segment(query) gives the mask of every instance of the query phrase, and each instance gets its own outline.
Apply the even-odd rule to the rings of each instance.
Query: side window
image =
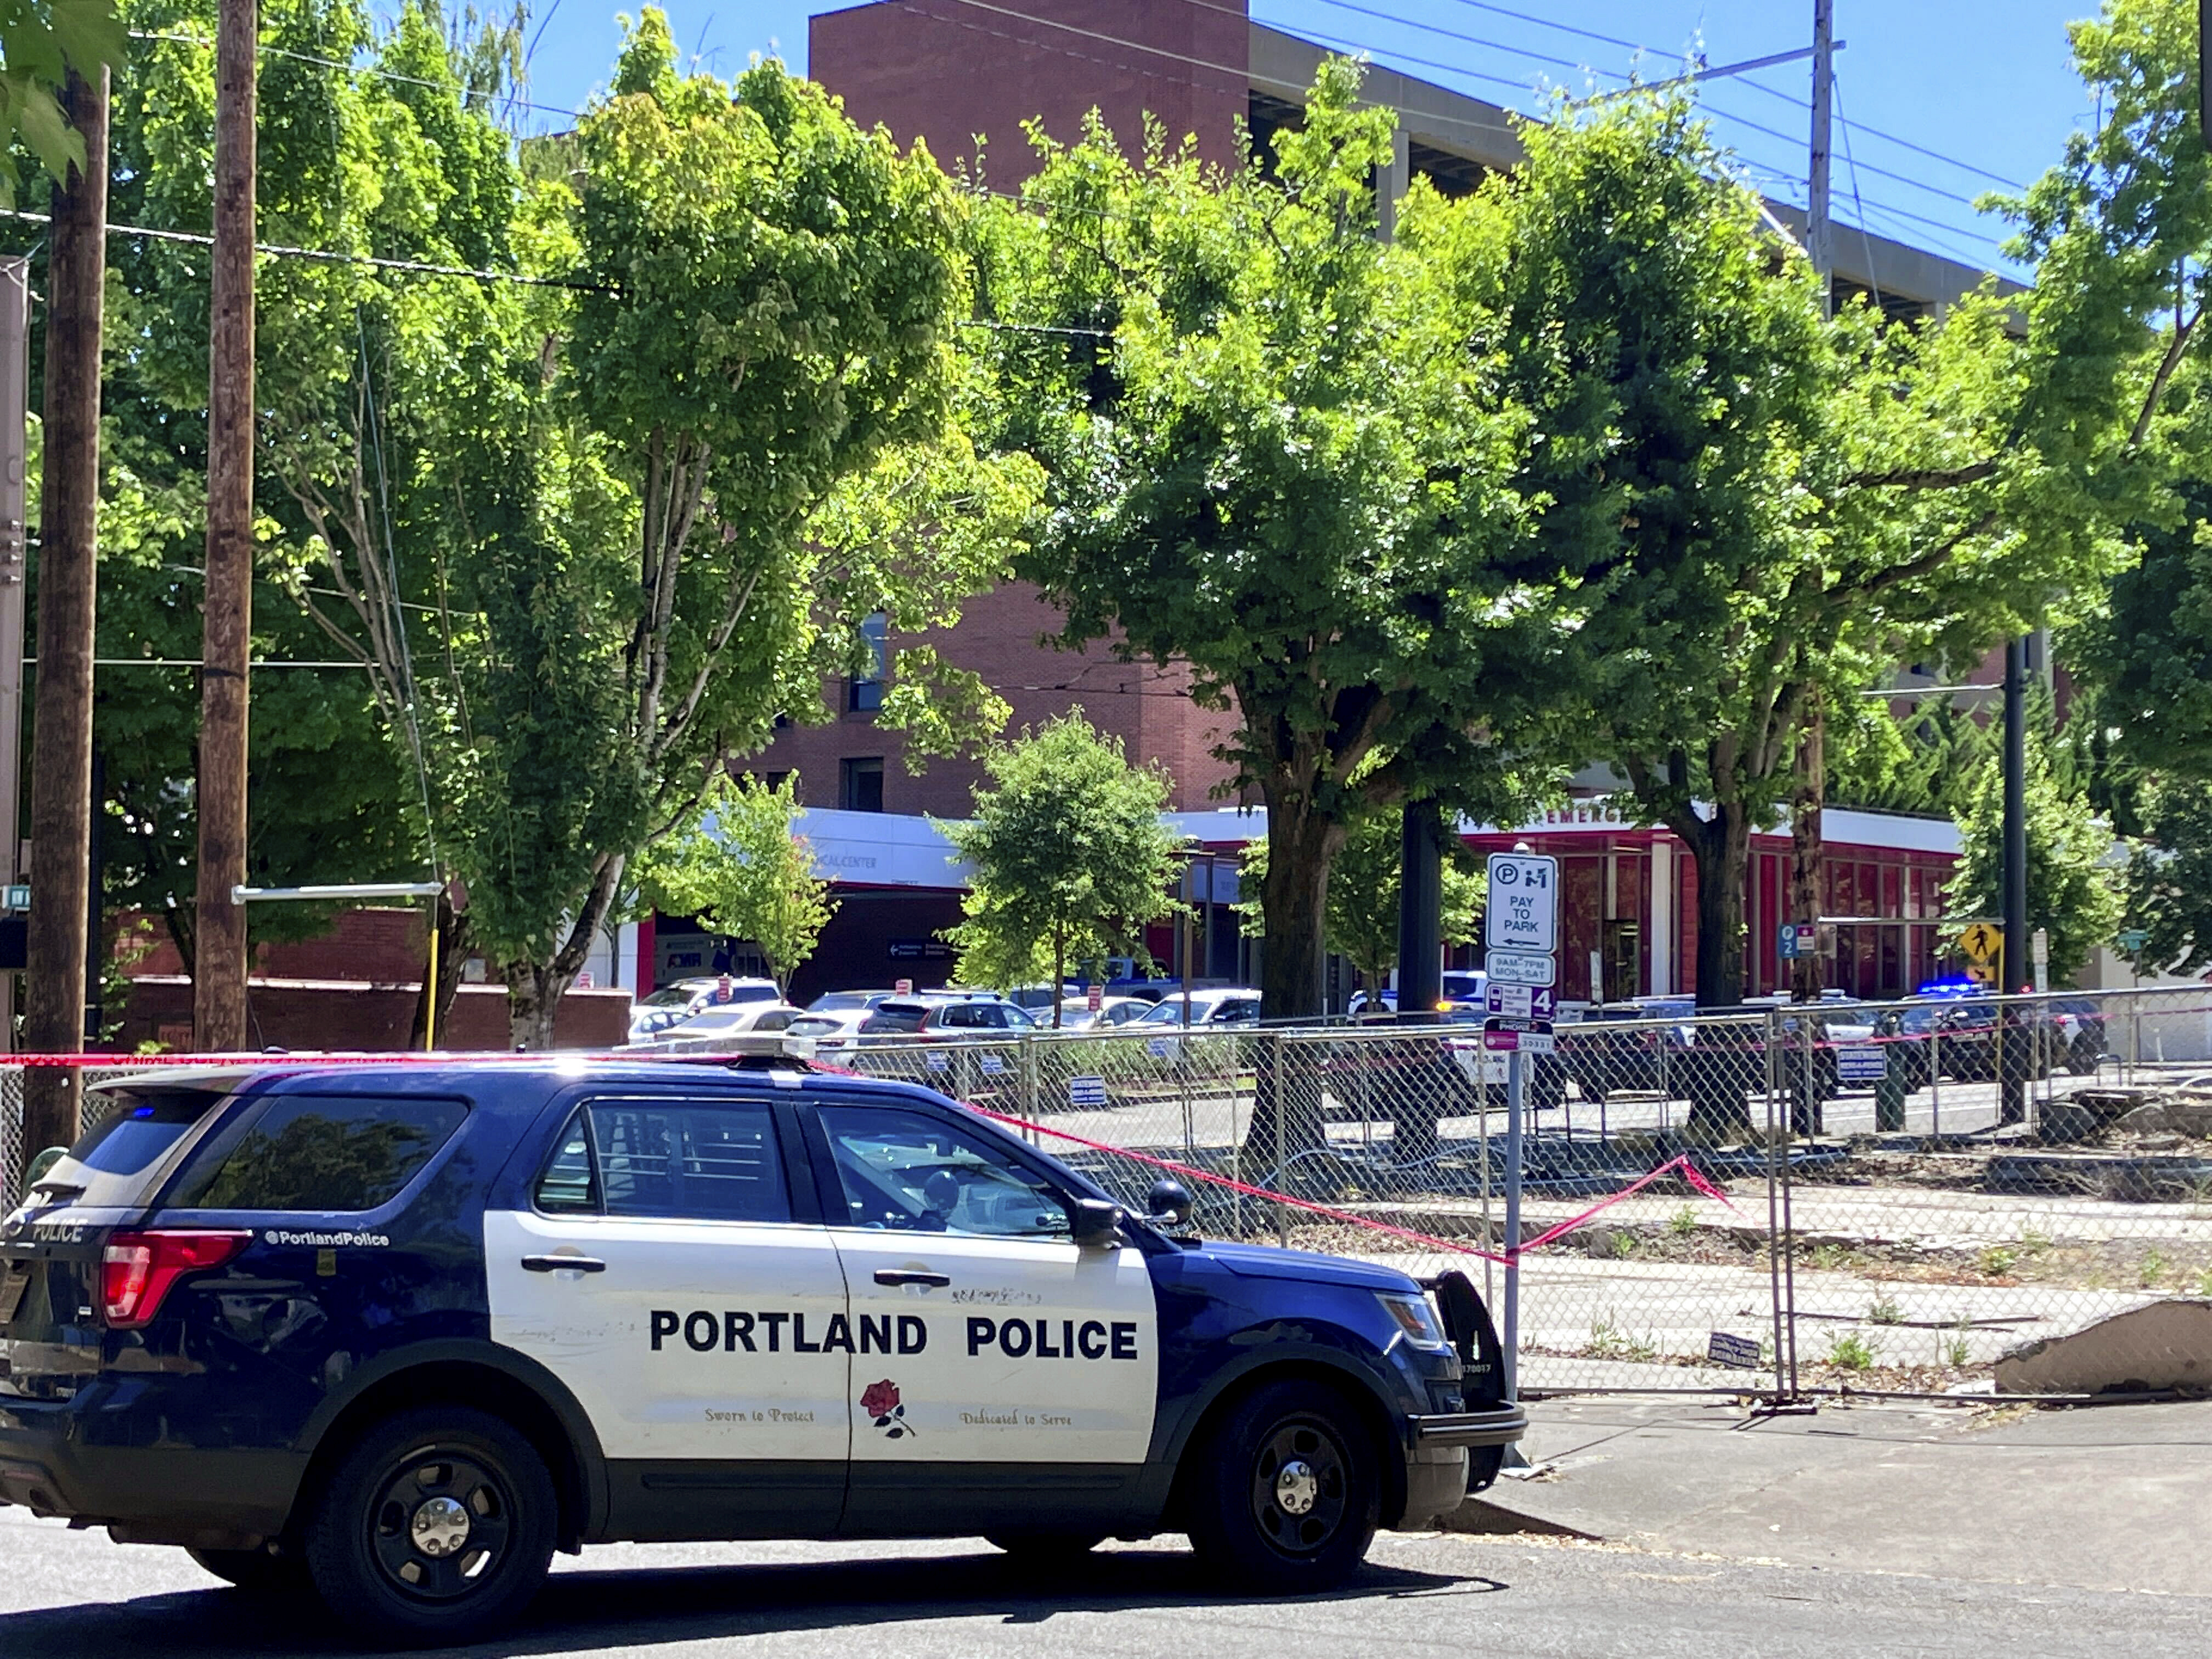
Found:
[[[952,1004],[943,1009],[939,1023],[946,1028],[975,1029],[985,1024],[982,1009],[974,1004]]]
[[[600,1212],[610,1216],[787,1223],[793,1217],[769,1107],[763,1103],[741,1101],[700,1103],[656,1100],[594,1101],[584,1111]],[[566,1137],[547,1176],[559,1166],[573,1137]]]
[[[754,1030],[763,1032],[774,1032],[785,1030],[798,1016],[797,1011],[789,1010],[769,1010],[758,1016],[755,1023]]]
[[[178,1208],[351,1212],[374,1209],[394,1197],[450,1139],[466,1115],[467,1106],[456,1100],[372,1096],[283,1095],[272,1097],[246,1121],[239,1134],[222,1136],[188,1169],[169,1203]]]
[[[846,1207],[845,1224],[860,1227],[1011,1237],[1049,1238],[1070,1236],[1066,1209],[1046,1183],[990,1144],[923,1114],[874,1107],[824,1106],[819,1113],[840,1176]]]
[[[584,1113],[580,1111],[571,1117],[533,1191],[536,1205],[540,1210],[553,1213],[597,1213],[600,1207],[600,1197]]]

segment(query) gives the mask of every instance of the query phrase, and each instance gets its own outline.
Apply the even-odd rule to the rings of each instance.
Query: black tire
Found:
[[[1328,1589],[1344,1582],[1360,1566],[1379,1523],[1381,1485],[1377,1449],[1352,1405],[1334,1388],[1305,1380],[1265,1384],[1235,1405],[1196,1454],[1188,1491],[1188,1532],[1203,1568],[1231,1587],[1275,1595]]]
[[[1072,1533],[1040,1531],[1018,1534],[986,1534],[986,1540],[1025,1567],[1047,1570],[1070,1566],[1088,1554],[1103,1541],[1104,1534],[1091,1532]]]
[[[272,1555],[265,1550],[207,1550],[191,1548],[185,1553],[203,1569],[237,1588],[256,1595],[278,1596],[306,1596],[313,1591],[306,1561],[295,1553]]]
[[[499,1418],[461,1406],[441,1406],[405,1412],[374,1428],[338,1466],[315,1504],[305,1531],[305,1553],[315,1587],[344,1629],[377,1644],[410,1647],[455,1644],[476,1638],[516,1616],[535,1595],[546,1576],[556,1538],[557,1499],[552,1478],[537,1451],[513,1426]]]

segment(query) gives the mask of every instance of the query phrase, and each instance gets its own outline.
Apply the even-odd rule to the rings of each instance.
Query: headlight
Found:
[[[1377,1299],[1413,1346],[1448,1352],[1452,1346],[1426,1297],[1419,1293],[1376,1292]]]

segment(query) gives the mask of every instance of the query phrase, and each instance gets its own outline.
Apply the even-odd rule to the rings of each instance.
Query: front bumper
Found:
[[[1525,1410],[1517,1404],[1510,1403],[1476,1411],[1411,1417],[1407,1419],[1413,1444],[1420,1449],[1500,1447],[1522,1439],[1528,1426]]]

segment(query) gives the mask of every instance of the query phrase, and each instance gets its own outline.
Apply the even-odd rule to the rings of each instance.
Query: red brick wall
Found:
[[[903,147],[920,137],[949,172],[974,162],[976,135],[984,137],[985,175],[994,188],[1010,189],[1035,170],[1023,124],[1036,117],[1055,141],[1073,143],[1088,111],[1097,106],[1126,151],[1139,149],[1146,113],[1158,116],[1171,143],[1194,132],[1206,159],[1227,164],[1236,157],[1234,121],[1248,110],[1249,25],[1243,0],[1007,0],[1000,10],[951,0],[884,0],[811,19],[808,69],[864,125],[884,124]]]
[[[428,955],[423,913],[418,908],[365,908],[341,913],[321,936],[301,942],[262,944],[256,948],[252,971],[272,979],[348,980],[375,983],[421,981]],[[143,921],[149,926],[145,936],[159,942],[155,948],[125,969],[133,976],[182,975],[184,967],[161,918],[125,912],[118,920],[124,938]]]
[[[405,1048],[419,990],[419,977],[412,982],[368,984],[255,980],[249,985],[249,1040],[256,1048],[390,1051]],[[143,975],[134,979],[117,1048],[126,1051],[154,1040],[180,1048],[190,1042],[192,987],[182,975]],[[562,1000],[556,1022],[556,1047],[605,1048],[619,1045],[626,1038],[631,997],[624,989],[570,991]],[[494,985],[460,986],[447,1030],[439,1037],[441,1050],[502,1050],[511,1048],[505,988]]]
[[[977,673],[1012,705],[1008,735],[1071,710],[1079,710],[1100,731],[1120,737],[1132,762],[1160,761],[1172,775],[1171,810],[1203,810],[1214,804],[1209,792],[1231,772],[1209,751],[1224,741],[1231,723],[1188,702],[1187,671],[1115,662],[1102,647],[1080,653],[1056,650],[1041,641],[1060,626],[1060,614],[1028,584],[1011,583],[970,600],[957,627],[921,636],[949,662]],[[884,807],[887,812],[963,817],[971,811],[973,788],[985,775],[976,760],[932,760],[919,776],[908,774],[898,735],[878,726],[875,714],[836,713],[828,726],[789,727],[747,766],[757,773],[797,770],[805,803],[832,808],[841,805],[839,761],[846,756],[884,758]],[[842,711],[845,687],[835,681],[823,688],[830,708]],[[893,635],[890,648],[916,641]]]

